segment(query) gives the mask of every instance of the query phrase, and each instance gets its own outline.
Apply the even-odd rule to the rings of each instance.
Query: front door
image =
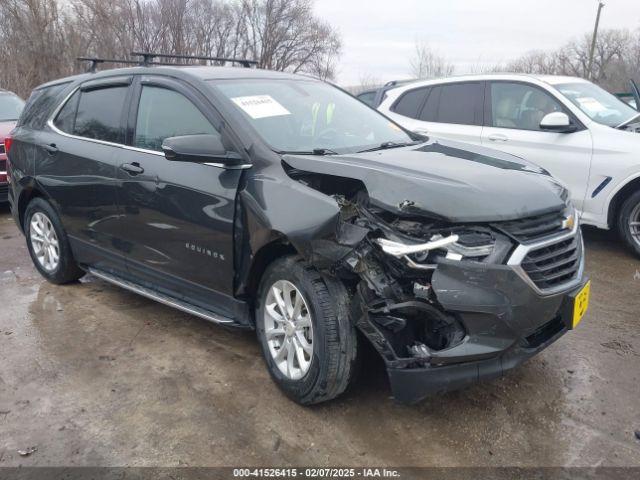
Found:
[[[583,209],[589,176],[592,154],[592,139],[589,130],[579,126],[577,131],[569,133],[544,132],[540,127],[540,123],[545,114],[562,111],[568,114],[573,122],[578,122],[565,107],[550,94],[537,86],[519,82],[511,82],[495,81],[490,84],[488,90],[486,121],[482,136],[484,145],[519,156],[544,168],[569,188],[572,202],[579,210]]]
[[[204,307],[225,305],[224,297],[233,296],[233,234],[236,192],[242,171],[237,169],[226,169],[210,165],[166,160],[161,150],[162,141],[167,137],[201,134],[223,134],[221,120],[200,95],[177,81],[159,77],[149,76],[137,79],[134,87],[135,97],[132,108],[130,123],[131,129],[130,148],[122,151],[118,160],[118,174],[121,181],[119,200],[124,216],[123,236],[126,244],[128,269],[132,276]],[[233,312],[218,311],[232,317]]]

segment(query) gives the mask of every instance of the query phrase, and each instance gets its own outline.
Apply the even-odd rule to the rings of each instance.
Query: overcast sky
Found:
[[[593,29],[597,6],[597,0],[316,0],[316,13],[339,29],[343,42],[343,52],[338,65],[338,84],[345,86],[357,85],[364,76],[373,77],[381,82],[410,77],[409,60],[413,53],[416,40],[426,41],[440,54],[456,65],[457,72],[463,73],[475,65],[505,62],[533,49],[553,49]],[[601,19],[601,28],[640,28],[640,0],[606,0]]]

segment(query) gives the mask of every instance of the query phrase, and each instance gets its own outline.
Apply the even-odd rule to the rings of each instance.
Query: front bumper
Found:
[[[547,328],[549,335],[537,346],[531,349],[519,343],[506,350],[499,356],[483,360],[447,365],[422,368],[404,369],[388,368],[388,374],[394,397],[398,402],[406,404],[414,404],[429,396],[435,395],[467,387],[479,382],[497,378],[531,358],[565,334],[569,328],[564,319],[559,318],[550,321]]]
[[[464,331],[464,337],[447,348],[429,352],[429,357],[420,362],[409,362],[397,347],[384,357],[394,397],[401,403],[415,403],[428,396],[465,387],[477,382],[498,377],[535,355],[562,336],[572,327],[574,297],[588,281],[583,275],[584,258],[582,245],[579,249],[579,268],[575,277],[551,293],[542,292],[531,284],[519,269],[510,264],[500,265],[469,262],[445,261],[439,264],[431,279],[432,292],[444,314],[456,319]],[[581,246],[581,236],[579,230],[574,233]]]

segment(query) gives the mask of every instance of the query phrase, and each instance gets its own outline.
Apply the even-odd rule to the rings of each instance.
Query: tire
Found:
[[[349,297],[343,284],[339,281],[321,276],[317,270],[304,264],[298,257],[284,257],[273,262],[263,275],[258,292],[258,304],[256,310],[256,329],[268,370],[274,381],[286,395],[298,403],[306,405],[328,401],[342,394],[352,381],[357,365],[358,340],[355,328],[349,317]],[[271,344],[267,339],[267,333],[275,327],[286,331],[287,322],[278,322],[273,319],[282,313],[275,299],[274,287],[282,292],[286,291],[286,282],[294,287],[295,291],[289,291],[289,298],[297,299],[300,294],[303,300],[297,320],[288,325],[289,333],[271,337]],[[292,350],[302,352],[304,360],[294,353],[290,372],[286,373],[289,366],[289,354],[284,342],[293,342]],[[277,359],[277,353],[283,351],[287,365],[283,369],[282,359]],[[303,346],[303,340],[307,341],[308,354]],[[295,333],[291,333],[293,326],[297,326]],[[284,292],[280,299],[284,301]],[[292,306],[296,300],[290,300]],[[311,327],[304,327],[309,322]]]
[[[50,204],[45,200],[39,197],[32,200],[26,208],[24,230],[28,248],[33,262],[39,273],[50,282],[56,284],[64,284],[76,281],[85,274],[76,263],[71,250],[68,239],[58,215]],[[57,261],[55,261],[55,255],[51,253],[51,247],[57,254]],[[41,239],[47,238],[46,245]],[[47,263],[46,258],[51,260]]]
[[[621,237],[630,249],[636,256],[640,257],[640,191],[637,191],[628,197],[622,204],[618,218],[618,230]]]

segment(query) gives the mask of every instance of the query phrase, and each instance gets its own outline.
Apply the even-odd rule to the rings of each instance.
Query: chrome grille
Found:
[[[501,222],[495,225],[499,229],[511,236],[519,242],[525,243],[535,241],[558,233],[563,230],[563,223],[565,219],[565,213],[562,209],[548,214],[539,215],[511,221]]]
[[[580,236],[576,235],[571,237],[543,247],[530,250],[521,262],[521,266],[531,280],[540,290],[545,291],[558,288],[577,278],[581,267],[582,251]]]

